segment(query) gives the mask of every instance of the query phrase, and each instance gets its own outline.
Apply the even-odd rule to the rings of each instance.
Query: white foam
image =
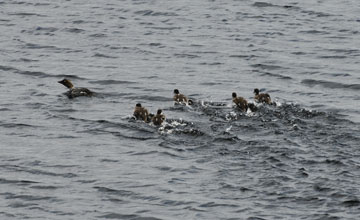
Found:
[[[226,128],[225,132],[229,133],[232,127],[232,124],[230,127]]]

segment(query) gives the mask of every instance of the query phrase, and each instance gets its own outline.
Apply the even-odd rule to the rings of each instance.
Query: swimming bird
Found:
[[[248,104],[246,100],[247,99],[245,99],[242,97],[238,97],[236,93],[234,91],[232,94],[232,100],[236,105],[239,109],[245,112],[246,112],[248,108]]]
[[[152,120],[153,124],[158,126],[162,124],[165,120],[165,116],[166,115],[162,114],[162,110],[160,109],[159,108],[156,115],[152,117]]]
[[[185,95],[181,94],[180,93],[178,89],[174,89],[174,95],[173,100],[174,100],[176,104],[189,104],[189,105],[193,104],[193,101],[188,99]]]
[[[272,104],[270,96],[268,93],[259,93],[259,89],[255,88],[254,91],[255,97],[254,97],[257,102],[265,103],[268,104]]]
[[[143,121],[148,122],[149,120],[149,113],[147,109],[143,107],[142,107],[141,103],[137,103],[135,107],[133,115],[134,115],[137,120],[145,120]]]
[[[255,105],[254,103],[248,103],[248,107],[252,112],[256,112],[258,109]]]
[[[70,98],[70,99],[81,96],[89,96],[89,97],[94,95],[94,92],[93,92],[86,88],[78,88],[74,87],[74,86],[71,81],[65,78],[65,79],[57,82],[61,84],[62,84],[70,90],[64,94]]]

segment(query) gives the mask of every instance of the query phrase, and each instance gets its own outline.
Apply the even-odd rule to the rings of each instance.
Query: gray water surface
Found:
[[[0,219],[261,219],[360,219],[360,153],[359,149],[360,137],[360,76],[359,72],[360,40],[360,2],[356,0],[298,1],[256,1],[252,0],[208,1],[109,0],[104,2],[79,0],[65,1],[38,0],[34,1],[2,0],[0,7]],[[253,103],[253,88],[258,88],[270,94],[277,106],[258,105],[259,111],[254,114],[243,114],[231,106],[231,93],[236,92]],[[130,118],[134,107],[139,101],[152,112],[162,108],[167,118],[167,125],[159,128]],[[67,89],[56,82],[67,77],[77,86],[89,88],[97,93],[94,98],[83,97],[70,100],[63,94]],[[196,101],[194,106],[173,106],[172,91],[176,88]]]

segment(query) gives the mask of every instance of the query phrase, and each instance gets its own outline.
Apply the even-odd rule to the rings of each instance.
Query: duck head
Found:
[[[69,80],[65,78],[66,79],[64,79],[60,81],[57,82],[61,84],[62,84],[68,88],[71,89],[74,87],[70,80]]]
[[[259,89],[255,88],[254,90],[254,94],[257,95],[259,95]]]

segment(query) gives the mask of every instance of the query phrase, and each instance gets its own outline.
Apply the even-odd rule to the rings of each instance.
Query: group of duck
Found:
[[[136,120],[142,120],[147,123],[152,122],[154,125],[159,126],[165,121],[165,116],[162,112],[162,109],[158,109],[156,115],[149,113],[149,111],[138,102],[135,107],[133,115]],[[81,96],[85,96],[92,97],[95,93],[86,88],[76,88],[69,79],[64,79],[57,82],[62,84],[69,89],[65,94],[70,99]],[[253,112],[257,111],[257,107],[253,103],[249,103],[245,98],[238,96],[234,91],[232,94],[232,100],[238,109],[244,112],[248,111],[249,108]],[[176,104],[193,105],[195,103],[191,99],[180,93],[178,89],[174,89],[173,93],[174,93],[173,99]],[[254,91],[255,96],[254,97],[255,101],[259,103],[270,104],[270,105],[275,104],[271,100],[269,93],[260,93],[259,89],[255,88]]]

